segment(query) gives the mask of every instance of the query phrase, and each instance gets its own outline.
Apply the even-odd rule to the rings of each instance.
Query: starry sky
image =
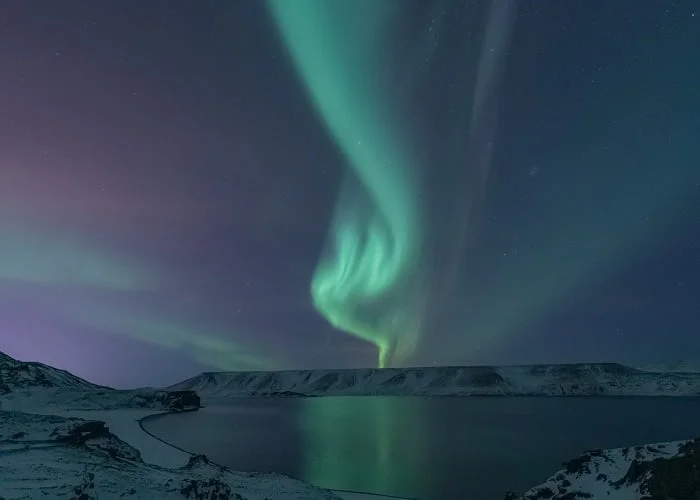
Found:
[[[694,0],[543,2],[435,0],[375,0],[103,1],[8,0],[0,4],[0,350],[18,358],[49,363],[99,383],[121,387],[170,384],[201,371],[461,364],[609,361],[643,363],[700,358],[700,305],[700,9]]]

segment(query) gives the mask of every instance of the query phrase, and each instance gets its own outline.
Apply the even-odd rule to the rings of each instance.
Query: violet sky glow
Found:
[[[30,0],[3,5],[0,21],[0,350],[18,358],[47,362],[99,383],[120,386],[168,384],[204,370],[226,370],[376,366],[376,346],[333,329],[314,308],[308,288],[325,244],[348,165],[313,108],[289,52],[264,2],[54,2]],[[421,166],[417,206],[425,225],[420,271],[427,312],[420,340],[403,364],[428,364],[593,361],[651,362],[700,355],[695,329],[700,311],[700,151],[698,147],[700,60],[688,48],[700,46],[697,11],[691,0],[659,5],[594,0],[596,7],[560,3],[522,2],[512,23],[507,54],[499,56],[499,99],[487,103],[494,120],[483,137],[472,130],[474,94],[487,92],[477,78],[488,38],[489,2],[402,0],[377,65],[406,85],[397,90],[396,121],[411,132],[411,150],[397,151]],[[492,142],[487,179],[477,167],[483,141]]]

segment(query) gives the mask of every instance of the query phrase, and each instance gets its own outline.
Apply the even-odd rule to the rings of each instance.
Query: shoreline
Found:
[[[163,417],[169,415],[183,413],[179,411],[165,411],[165,412],[148,415],[146,415],[136,420],[141,431],[153,439],[154,439],[169,447],[179,451],[188,455],[191,457],[196,456],[196,454],[184,449],[157,436],[147,430],[144,426],[145,421]],[[212,464],[223,468],[224,467],[206,458]],[[196,411],[194,410],[186,410],[189,411]]]
[[[332,492],[345,500],[375,500],[379,499],[396,500],[420,500],[416,498],[404,497],[375,493],[341,489],[324,488],[317,485],[313,485]],[[200,455],[184,449],[157,436],[146,429],[143,424],[148,420],[159,418],[166,416],[175,415],[179,413],[183,413],[183,411],[165,411],[162,412],[143,416],[136,421],[141,431],[153,439],[165,445],[188,455],[190,458],[196,456]],[[247,471],[238,471],[226,466],[220,464],[203,455],[211,465],[233,472],[244,473]],[[133,443],[128,443],[138,449],[140,448]],[[292,478],[302,481],[307,482],[299,478]],[[185,410],[188,412],[196,410]],[[276,472],[274,474],[281,474]]]

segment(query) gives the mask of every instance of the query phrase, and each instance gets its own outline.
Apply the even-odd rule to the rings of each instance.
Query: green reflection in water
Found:
[[[355,490],[392,495],[416,496],[418,492],[427,493],[430,489],[428,471],[425,464],[429,453],[426,417],[423,405],[417,405],[410,399],[398,397],[361,397],[335,397],[313,398],[303,400],[298,423],[305,444],[302,462],[302,479],[322,487],[337,489]]]

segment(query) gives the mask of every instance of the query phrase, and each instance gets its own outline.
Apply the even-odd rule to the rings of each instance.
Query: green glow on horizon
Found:
[[[376,345],[379,352],[379,367],[388,366],[394,357],[408,356],[416,345],[418,334],[418,320],[409,290],[419,261],[422,242],[422,222],[417,204],[418,188],[415,176],[417,169],[407,146],[409,142],[393,108],[378,49],[382,42],[391,14],[401,3],[370,0],[319,2],[315,0],[269,0],[268,4],[300,77],[315,108],[351,169],[352,178],[343,186],[329,237],[329,250],[319,263],[312,279],[311,290],[314,305],[333,326]],[[373,315],[366,311],[380,303],[382,309]]]
[[[194,359],[204,364],[224,371],[270,369],[276,366],[270,358],[254,354],[254,350],[250,346],[234,343],[224,333],[208,327],[195,326],[179,318],[140,313],[136,311],[101,307],[97,305],[88,309],[78,310],[68,313],[71,319],[91,328],[114,334],[179,352],[187,352]]]
[[[84,286],[121,291],[143,290],[154,286],[154,281],[147,271],[124,261],[98,248],[71,237],[44,230],[40,231],[2,227],[3,236],[0,240],[0,279],[38,285]]]

